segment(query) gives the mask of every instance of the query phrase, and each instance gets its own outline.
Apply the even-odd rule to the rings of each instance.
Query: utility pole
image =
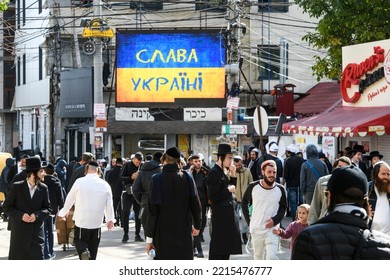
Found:
[[[102,40],[99,38],[94,38],[94,43],[96,48],[93,59],[93,68],[94,66],[93,77],[94,82],[93,85],[93,92],[94,110],[96,104],[103,104],[103,84],[102,73],[103,69],[102,52]],[[94,123],[95,121],[94,130],[94,135],[93,152],[98,160],[103,157],[104,153],[104,146],[98,149],[96,143],[104,143],[103,133],[96,133],[96,116],[94,116]],[[100,19],[102,15],[101,5],[100,0],[93,0],[93,15],[95,19],[98,18]]]
[[[94,38],[94,41],[96,48],[93,59],[94,75],[94,104],[103,103],[103,88],[102,73],[103,69],[102,52],[102,42],[100,38]],[[94,18],[101,18],[101,9],[100,0],[93,0],[93,12]]]

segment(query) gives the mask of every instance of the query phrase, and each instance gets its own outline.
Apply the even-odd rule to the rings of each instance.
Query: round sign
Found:
[[[267,133],[268,129],[268,116],[264,108],[260,106],[258,106],[255,110],[254,112],[253,119],[254,128],[258,135],[262,135],[263,136]],[[260,130],[260,126],[259,115],[258,110],[260,110],[261,128],[261,133]]]

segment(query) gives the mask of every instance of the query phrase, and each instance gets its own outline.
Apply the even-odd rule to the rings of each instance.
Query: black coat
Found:
[[[162,172],[161,166],[159,162],[154,160],[150,160],[152,161],[145,162],[142,166],[141,170],[139,174],[135,180],[132,187],[134,199],[144,208],[147,208],[149,199],[151,184],[152,176]]]
[[[31,198],[27,181],[24,181],[20,181],[13,184],[4,203],[4,211],[12,218],[9,257],[10,260],[40,260],[44,259],[44,225],[43,221],[49,216],[52,210],[50,205],[48,187],[40,182],[32,198]],[[22,217],[25,212],[30,215],[34,213],[37,219],[34,223],[27,223],[22,221]]]
[[[156,259],[165,260],[189,260],[193,259],[192,225],[197,229],[201,229],[201,208],[195,185],[191,176],[185,171],[179,171],[177,164],[168,164],[163,167],[163,172],[153,176],[152,180],[148,212],[148,216],[146,230],[146,237],[153,237],[153,243],[156,248]]]
[[[113,197],[116,198],[120,198],[124,189],[123,180],[122,182],[121,176],[122,170],[122,166],[117,165],[112,169],[110,170],[107,176],[107,181],[111,187]]]
[[[46,175],[44,179],[44,184],[46,184],[48,188],[51,207],[52,209],[52,213],[50,214],[56,215],[59,210],[63,208],[64,204],[64,199],[63,190],[60,179],[54,176],[50,175]]]
[[[369,260],[390,259],[390,236],[376,231],[372,232],[368,232],[368,228],[367,221],[358,216],[346,213],[335,212],[326,216],[310,226],[306,228],[300,233],[295,241],[292,252],[291,259],[296,260],[343,260],[360,259]],[[362,232],[367,229],[368,238],[362,238]]]
[[[211,218],[212,224],[212,229],[210,245],[210,255],[219,255],[242,254],[242,248],[239,225],[239,222],[234,209],[232,193],[228,192],[228,185],[236,185],[236,178],[228,178],[220,167],[216,164],[210,171],[206,178],[206,182],[209,198],[211,202],[211,208],[212,214]]]
[[[67,193],[69,193],[74,183],[77,179],[85,176],[85,165],[82,165],[74,169],[70,179],[68,185]]]

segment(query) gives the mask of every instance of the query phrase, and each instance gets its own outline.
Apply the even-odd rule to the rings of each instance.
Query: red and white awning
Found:
[[[283,124],[283,133],[296,134],[310,134],[314,135],[351,137],[356,136],[362,136],[371,135],[376,133],[377,135],[390,134],[390,106],[385,106],[383,107],[364,107],[343,107],[311,117]]]

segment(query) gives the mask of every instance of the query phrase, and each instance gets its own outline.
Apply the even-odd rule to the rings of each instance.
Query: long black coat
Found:
[[[33,197],[31,198],[28,185],[26,180],[23,181],[15,182],[11,188],[4,203],[4,211],[10,216],[12,221],[11,228],[11,233],[9,255],[9,260],[39,260],[44,259],[44,228],[43,223],[44,219],[48,217],[52,210],[50,205],[48,188],[45,184],[39,183]],[[27,223],[22,221],[22,217],[25,212],[30,215],[34,213],[37,218],[34,223]]]
[[[153,243],[156,248],[156,259],[163,260],[189,260],[193,259],[192,225],[197,229],[201,229],[201,208],[195,185],[191,176],[184,171],[179,171],[177,164],[168,164],[163,167],[163,172],[153,176],[152,180],[148,212],[148,219],[146,229],[146,237],[153,237]]]
[[[216,164],[211,170],[207,176],[206,181],[212,212],[211,218],[212,226],[212,231],[210,245],[210,255],[221,255],[242,254],[242,248],[238,218],[235,213],[232,194],[228,190],[228,185],[236,185],[236,178],[228,178],[220,167]]]

